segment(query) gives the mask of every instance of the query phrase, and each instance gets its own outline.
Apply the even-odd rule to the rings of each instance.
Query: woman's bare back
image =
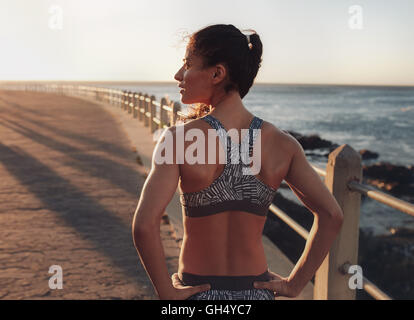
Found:
[[[266,217],[264,217],[241,211],[226,211],[204,217],[187,217],[183,211],[184,236],[179,261],[179,273],[185,272],[202,275],[254,275],[263,273],[267,268],[262,242],[262,233]],[[261,144],[261,155],[253,161],[259,159],[261,166],[256,178],[276,190],[288,171],[292,152],[284,133],[268,122],[264,121],[261,130],[261,139],[255,142]],[[179,186],[181,192],[198,192],[209,186],[214,180],[220,176],[224,169],[223,152],[218,151],[224,147],[216,139],[216,163],[207,164],[208,154],[208,146],[205,142],[205,164],[188,164],[186,160],[180,167],[180,175]],[[206,137],[208,137],[208,129],[213,129],[205,121],[198,119],[184,124],[184,134],[190,129],[196,128],[202,130]],[[195,141],[184,141],[184,151],[190,145]]]

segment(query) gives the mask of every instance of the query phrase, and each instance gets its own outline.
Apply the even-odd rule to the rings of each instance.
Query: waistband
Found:
[[[203,275],[199,275],[183,272],[181,280],[184,285],[195,286],[207,283],[211,285],[211,290],[244,290],[255,289],[253,285],[254,281],[269,281],[271,278],[270,274],[267,269],[265,272],[259,275],[237,276],[221,276]]]

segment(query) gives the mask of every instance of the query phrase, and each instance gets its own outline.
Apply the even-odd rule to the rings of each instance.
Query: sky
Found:
[[[263,43],[263,62],[256,79],[256,83],[307,84],[402,85],[414,85],[414,0],[358,0],[354,1],[338,0],[260,0],[250,1],[208,0],[149,0],[0,0],[0,80],[137,81],[174,81],[174,75],[181,66],[185,51],[184,34],[190,34],[208,25],[219,23],[232,24],[241,29],[255,29]]]

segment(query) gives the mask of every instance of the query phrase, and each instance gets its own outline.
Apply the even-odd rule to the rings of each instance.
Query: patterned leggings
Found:
[[[209,290],[197,293],[198,294],[193,295],[185,300],[275,300],[275,297],[273,291],[265,289],[249,289],[247,290]]]

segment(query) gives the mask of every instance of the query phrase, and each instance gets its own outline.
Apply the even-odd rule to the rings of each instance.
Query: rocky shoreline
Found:
[[[403,166],[381,161],[374,163],[371,162],[379,157],[379,153],[365,149],[358,151],[361,156],[362,162],[363,178],[361,183],[373,186],[389,194],[407,202],[414,203],[414,165]],[[297,139],[304,149],[307,155],[322,161],[326,162],[330,153],[340,145],[321,138],[315,134],[306,136],[294,131],[286,131]],[[363,164],[368,161],[371,164]],[[363,201],[366,195],[362,195]]]
[[[358,264],[362,267],[364,276],[375,284],[394,299],[414,299],[414,279],[411,274],[414,269],[414,230],[403,228],[394,228],[390,234],[373,236],[372,232],[360,228],[359,239],[359,245]],[[406,166],[393,165],[389,163],[380,162],[369,165],[363,165],[363,183],[372,185],[403,200],[414,202],[414,166]],[[275,215],[269,211],[267,220],[263,231],[286,255],[294,263],[301,257],[306,241]],[[305,207],[285,198],[278,192],[272,202],[306,229],[310,231],[313,221],[313,214]],[[305,136],[295,132],[287,131],[299,141],[305,150],[312,150],[319,149],[326,152],[316,154],[327,158],[330,152],[339,146],[329,141],[322,139],[317,135]],[[359,150],[362,160],[378,158],[378,154],[368,150]],[[363,290],[357,290],[357,299],[373,299]]]
[[[412,165],[407,166],[395,165],[388,162],[379,162],[368,165],[363,165],[363,183],[372,185],[399,198],[403,199],[410,202],[414,202],[414,166]],[[329,154],[340,145],[324,139],[315,134],[306,136],[294,131],[286,131],[297,139],[304,149],[305,151],[312,150],[317,150],[320,152],[307,152],[308,155],[325,158],[327,159]],[[357,151],[361,154],[362,161],[377,159],[380,155],[375,152],[365,149]]]

